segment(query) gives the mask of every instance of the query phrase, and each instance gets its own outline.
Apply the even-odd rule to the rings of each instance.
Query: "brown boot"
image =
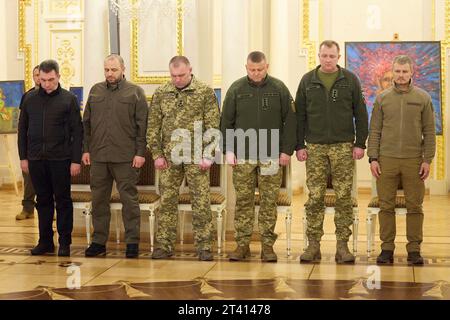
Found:
[[[242,246],[238,246],[235,250],[235,251],[229,254],[228,257],[230,261],[240,261],[250,257],[250,250],[249,245],[244,245]]]
[[[307,248],[304,253],[300,256],[300,263],[306,262],[310,262],[319,261],[321,260],[320,243],[321,242],[314,240],[310,240]]]
[[[273,249],[273,246],[267,245],[263,245],[262,248],[261,254],[261,258],[263,262],[277,262],[277,256]]]
[[[355,258],[353,254],[351,253],[350,252],[347,243],[347,241],[338,240],[337,243],[337,248],[335,257],[335,261],[339,264],[344,263],[353,263],[355,262]]]
[[[34,218],[34,209],[32,212],[28,212],[24,210],[23,210],[18,214],[16,215],[15,219],[17,220],[21,220],[30,219]]]

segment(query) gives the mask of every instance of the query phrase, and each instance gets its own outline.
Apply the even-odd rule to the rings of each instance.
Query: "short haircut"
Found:
[[[50,59],[48,60],[46,60],[40,63],[39,67],[39,71],[43,71],[45,73],[50,73],[51,71],[55,71],[56,74],[59,74],[59,66],[57,62],[57,61]]]
[[[111,54],[105,58],[105,62],[109,60],[116,60],[120,63],[121,67],[124,67],[124,61],[122,57],[120,55],[116,54]]]
[[[172,57],[170,61],[169,62],[169,66],[172,66],[177,68],[181,64],[183,64],[187,66],[190,66],[190,62],[188,58],[186,56],[178,55],[180,56],[176,56]]]
[[[395,57],[393,61],[392,66],[395,64],[401,64],[399,65],[409,64],[412,71],[414,65],[412,59],[407,55],[399,55]]]
[[[336,46],[338,53],[340,52],[340,48],[338,43],[336,41],[332,40],[325,40],[320,44],[319,49],[319,51],[322,47],[323,46],[327,46],[325,47],[332,48],[334,46]]]
[[[259,51],[254,51],[250,53],[247,58],[247,61],[250,61],[254,63],[259,63],[265,61],[265,62],[267,61],[266,57],[264,53]]]

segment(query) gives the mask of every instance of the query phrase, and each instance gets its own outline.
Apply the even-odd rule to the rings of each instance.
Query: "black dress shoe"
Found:
[[[106,246],[95,243],[91,243],[91,244],[85,251],[85,255],[86,257],[105,256],[106,254]]]
[[[70,246],[59,246],[58,252],[58,256],[63,257],[69,257],[70,255]]]
[[[139,254],[139,248],[138,244],[127,244],[126,249],[126,258],[137,258]]]
[[[392,264],[394,260],[393,255],[394,251],[388,250],[382,250],[380,254],[377,258],[376,262],[378,263],[376,264]]]
[[[423,265],[424,263],[424,261],[420,254],[420,252],[408,252],[408,255],[407,260],[409,264],[414,265]]]
[[[53,244],[38,243],[38,245],[32,249],[31,250],[31,255],[43,255],[47,253],[54,253],[55,248]]]

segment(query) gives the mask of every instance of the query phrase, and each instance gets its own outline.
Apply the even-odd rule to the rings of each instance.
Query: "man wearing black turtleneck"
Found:
[[[21,168],[23,172],[29,173],[37,196],[37,208],[39,220],[39,241],[37,246],[31,250],[31,255],[40,255],[54,252],[53,233],[52,225],[55,206],[57,214],[57,228],[59,236],[58,256],[70,256],[71,235],[73,227],[73,206],[70,191],[71,176],[79,174],[80,170],[83,131],[79,106],[76,96],[61,87],[59,83],[59,64],[53,60],[46,60],[39,65],[40,89],[28,94],[25,98],[21,107],[18,132],[18,145]]]

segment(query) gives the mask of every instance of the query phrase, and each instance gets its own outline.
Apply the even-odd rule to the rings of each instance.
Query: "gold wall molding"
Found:
[[[84,20],[83,16],[84,6],[84,0],[48,0],[44,1],[36,0],[18,0],[19,42],[19,51],[24,53],[24,77],[27,90],[35,85],[32,80],[32,71],[34,64],[38,64],[42,60],[50,58],[56,59],[60,63],[61,83],[64,87],[68,87],[72,85],[81,85],[83,82],[83,36]],[[34,19],[34,25],[28,24],[31,20],[27,14],[27,9],[33,5],[34,12],[32,16]],[[27,34],[33,34],[34,39],[33,44],[27,42]],[[39,52],[40,40],[44,42],[42,57]],[[61,39],[55,38],[56,33],[61,37]]]
[[[303,28],[299,33],[303,35],[302,42],[302,48],[305,48],[307,51],[308,65],[308,69],[311,70],[316,67],[316,42],[310,39],[310,23],[311,25],[310,16],[310,0],[302,0],[302,6],[303,25],[302,23]]]
[[[437,152],[436,163],[437,170],[436,179],[439,180],[445,180],[446,176],[446,155],[445,157],[446,149],[445,144],[446,122],[446,113],[447,91],[447,83],[446,78],[448,69],[447,56],[448,49],[450,48],[450,0],[445,0],[445,39],[441,43],[441,85],[442,95],[441,100],[442,126],[442,130],[443,134],[436,137],[436,154]]]
[[[83,82],[82,76],[83,64],[83,36],[82,29],[50,29],[50,55],[59,62],[61,79],[60,80],[61,84],[64,88],[68,88],[72,86],[81,86]]]
[[[26,12],[27,7],[31,7],[31,0],[18,0],[18,31],[19,43],[18,47],[19,51],[23,53],[24,57],[24,76],[25,86],[27,90],[34,86],[31,76],[32,72],[32,44],[27,43],[26,36],[27,34],[26,29],[27,25]]]
[[[161,84],[166,82],[170,80],[170,76],[149,76],[141,75],[139,71],[139,49],[140,39],[139,32],[140,34],[139,21],[138,17],[131,19],[131,51],[130,49],[131,57],[131,73],[132,81],[138,84]],[[176,15],[176,27],[177,55],[183,55],[184,53],[184,0],[177,0]],[[129,0],[132,1],[137,1],[135,0]]]
[[[61,46],[57,50],[57,58],[61,63],[60,71],[61,77],[62,82],[70,85],[72,79],[75,75],[75,69],[72,64],[75,56],[75,50],[72,45],[71,41],[66,39],[61,41]]]

